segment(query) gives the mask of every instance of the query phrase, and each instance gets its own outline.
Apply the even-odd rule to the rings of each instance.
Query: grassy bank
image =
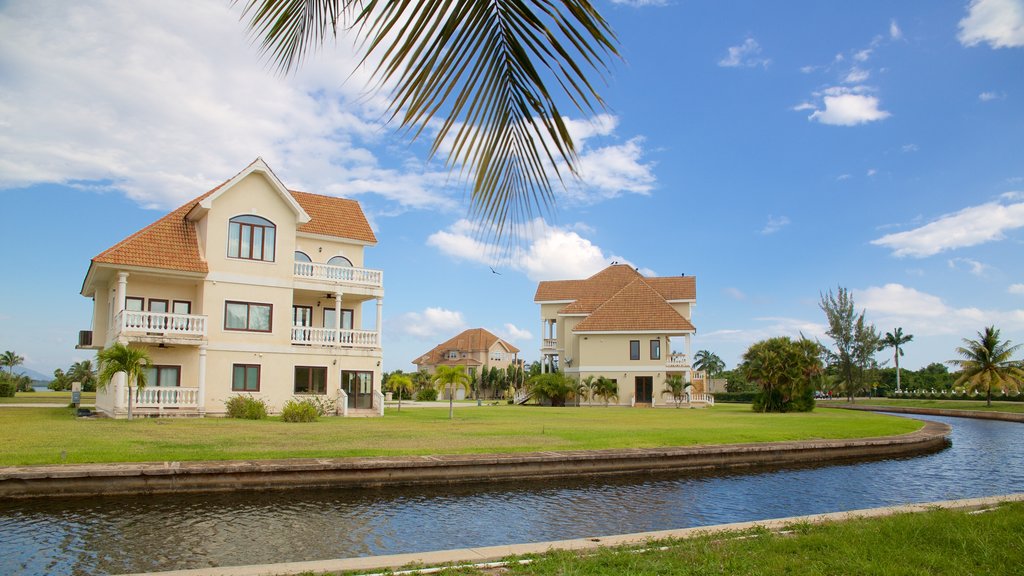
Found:
[[[762,530],[726,535],[721,534],[679,541],[661,541],[639,548],[611,548],[592,553],[556,551],[537,556],[528,564],[512,564],[500,573],[510,575],[681,575],[856,575],[867,574],[908,575],[1021,574],[1024,549],[1020,528],[1024,523],[1024,503],[1011,503],[982,513],[942,510],[825,524],[793,526],[788,534],[777,534]],[[492,574],[496,572],[463,568],[446,570],[444,574]]]
[[[964,401],[958,400],[928,400],[906,399],[894,399],[888,398],[874,399],[858,398],[854,404],[872,406],[888,406],[922,408],[958,410],[971,410],[1016,413],[1024,413],[1024,402],[1005,402],[993,401],[991,407],[986,406],[985,400],[968,400]],[[830,401],[836,403],[846,403],[845,399],[840,402],[836,401]]]
[[[71,391],[65,391],[58,392],[52,391],[46,391],[44,392],[19,392],[13,397],[0,397],[0,404],[70,404],[71,400]],[[91,405],[95,403],[95,392],[83,392],[81,400],[83,404]]]
[[[383,418],[325,418],[309,424],[284,423],[277,419],[250,421],[216,418],[119,420],[74,418],[69,409],[43,408],[0,408],[0,429],[6,430],[5,450],[0,453],[0,465],[54,464],[66,463],[291,458],[523,452],[551,450],[582,450],[867,437],[901,434],[920,429],[920,421],[861,412],[821,408],[808,414],[757,414],[746,405],[723,405],[708,409],[691,410],[681,409],[563,408],[499,406],[460,409],[449,422],[446,408],[405,409],[400,413],[389,409]]]

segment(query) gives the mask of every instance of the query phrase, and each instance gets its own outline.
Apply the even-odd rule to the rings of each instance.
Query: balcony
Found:
[[[372,349],[380,347],[378,333],[374,331],[345,329],[336,330],[332,328],[321,328],[298,326],[293,326],[291,333],[291,343],[299,345],[334,346],[342,347]]]
[[[690,369],[690,363],[686,353],[671,353],[666,362],[666,368],[673,369],[671,368],[680,369]]]
[[[557,350],[557,339],[551,338],[542,339],[542,350]]]
[[[297,280],[327,283],[331,285],[345,284],[373,288],[383,288],[383,271],[377,270],[308,262],[294,262],[294,275]]]
[[[134,341],[157,343],[187,343],[197,344],[207,337],[207,317],[199,315],[163,313],[125,310],[117,314],[114,320],[115,335],[122,335]]]

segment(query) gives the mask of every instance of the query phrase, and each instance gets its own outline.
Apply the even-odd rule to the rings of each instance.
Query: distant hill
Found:
[[[15,367],[14,373],[19,374],[23,374],[29,376],[32,380],[47,383],[53,379],[52,375],[47,375],[31,369],[22,367]]]

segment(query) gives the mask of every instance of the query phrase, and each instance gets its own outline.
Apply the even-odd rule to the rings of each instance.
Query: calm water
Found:
[[[0,574],[78,574],[119,573],[333,558],[527,542],[688,527],[899,504],[1010,493],[1024,488],[1024,427],[1014,423],[934,417],[927,418],[953,424],[952,448],[928,456],[828,466],[788,468],[746,473],[627,477],[609,479],[477,485],[460,487],[341,490],[304,490],[256,493],[0,503]]]

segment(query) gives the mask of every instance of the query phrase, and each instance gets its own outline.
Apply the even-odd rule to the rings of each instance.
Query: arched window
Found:
[[[262,217],[251,215],[243,215],[232,218],[229,222],[228,257],[252,260],[269,261],[275,261],[275,246],[276,226],[270,221]]]
[[[331,265],[349,267],[353,266],[351,261],[347,258],[343,256],[335,256],[330,258],[327,263]]]
[[[303,262],[307,263],[311,262],[311,258],[303,252],[299,251],[295,251],[294,256],[294,262]]]

